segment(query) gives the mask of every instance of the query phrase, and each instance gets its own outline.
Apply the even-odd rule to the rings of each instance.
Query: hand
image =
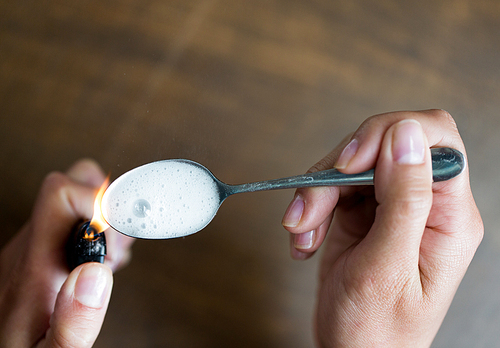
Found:
[[[65,244],[74,225],[81,218],[90,219],[93,213],[93,204],[98,188],[104,180],[104,176],[97,164],[89,160],[84,160],[75,164],[66,174],[54,173],[48,175],[43,184],[37,199],[30,219],[21,230],[4,248],[0,254],[0,347],[70,347],[79,348],[92,346],[100,330],[110,297],[112,285],[112,271],[122,267],[130,257],[130,246],[133,240],[110,230],[106,231],[108,254],[104,265],[97,263],[88,263],[81,265],[69,273],[65,253]]]
[[[433,183],[429,147],[451,147],[465,153],[465,149],[453,119],[444,111],[433,110],[420,112],[400,112],[377,115],[366,120],[356,132],[309,171],[315,171],[335,167],[345,173],[357,173],[376,167],[374,187],[334,187],[299,189],[285,214],[283,225],[291,234],[291,253],[294,258],[305,259],[312,255],[323,243],[328,230],[329,236],[325,244],[321,261],[319,291],[315,325],[318,344],[322,347],[426,347],[430,345],[446,313],[459,284],[482,238],[483,226],[470,189],[468,170],[450,181]]]

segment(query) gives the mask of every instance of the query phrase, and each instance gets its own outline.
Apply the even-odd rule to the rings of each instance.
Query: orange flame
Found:
[[[88,228],[85,232],[84,236],[82,238],[86,240],[92,241],[94,238],[95,237],[94,232],[92,229],[89,234],[89,230]]]
[[[101,186],[98,192],[94,202],[94,212],[90,224],[95,230],[96,233],[100,233],[110,227],[105,220],[102,214],[101,209],[101,204],[102,198],[108,186],[109,182],[109,175]],[[91,238],[94,236],[88,236]]]

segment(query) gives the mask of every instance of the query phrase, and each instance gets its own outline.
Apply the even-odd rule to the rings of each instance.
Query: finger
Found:
[[[339,187],[314,187],[312,188],[303,188],[297,189],[294,197],[287,209],[282,220],[282,224],[286,230],[293,234],[303,234],[303,236],[295,237],[291,236],[291,253],[293,258],[298,259],[304,259],[312,255],[311,253],[318,249],[325,237],[329,226],[323,223],[327,220],[331,223],[331,214],[339,199],[340,191]],[[307,171],[309,173],[332,168],[329,164],[334,162],[347,142],[350,136],[344,139],[331,153],[317,163]],[[311,247],[303,241],[307,238],[313,237],[314,242]],[[294,243],[296,237],[298,242]],[[314,236],[312,236],[312,231],[314,231]]]
[[[322,244],[325,238],[331,223],[333,215],[333,213],[330,213],[323,223],[317,228],[308,232],[302,233],[290,233],[290,249],[292,258],[299,260],[303,260],[307,259],[313,255],[316,251]]]
[[[44,181],[34,206],[30,223],[31,229],[31,244],[33,247],[33,257],[38,260],[54,259],[54,256],[58,257],[64,253],[64,245],[67,239],[69,233],[76,222],[80,219],[91,219],[93,212],[93,204],[95,197],[95,189],[81,184],[77,184],[67,176],[61,173],[54,172],[48,175]]]
[[[418,268],[420,244],[432,204],[432,172],[430,154],[428,143],[420,123],[411,119],[398,122],[389,129],[384,137],[375,173],[375,194],[378,204],[374,223],[367,235],[361,242],[356,250],[371,267],[393,273],[400,271],[412,270],[418,274]]]
[[[464,147],[454,120],[446,111],[440,110],[428,110],[416,112],[396,112],[378,115],[369,118],[360,126],[340,155],[335,163],[329,163],[344,173],[357,173],[371,169],[375,166],[384,136],[390,127],[400,121],[409,118],[417,120],[422,126],[430,147],[437,146],[447,146],[455,148],[460,151],[464,152]]]
[[[92,347],[98,335],[102,325],[109,301],[113,282],[111,270],[107,266],[97,263],[86,263],[76,268],[67,279],[57,297],[55,308],[50,321],[50,325],[45,338],[36,347],[45,348],[54,347],[63,348],[67,347],[76,348]]]
[[[70,178],[76,182],[93,187],[100,187],[105,179],[105,175],[98,163],[91,159],[81,159],[75,163],[70,167],[66,173]]]
[[[338,199],[339,191],[338,187],[314,187],[310,188],[301,188],[297,189],[294,197],[287,209],[282,220],[282,224],[286,229],[292,233],[303,233],[315,229],[323,222],[333,209]],[[336,160],[352,135],[349,135],[341,141],[339,145],[326,156],[310,168],[306,173],[310,173],[333,168],[333,164]]]
[[[135,238],[128,237],[110,228],[105,231],[108,248],[108,252],[105,258],[105,264],[111,268],[114,272],[126,266],[129,262],[131,258],[131,245],[135,242]]]
[[[291,233],[305,233],[318,228],[319,226],[331,212],[339,199],[340,191],[338,187],[315,187],[311,188],[302,188],[297,190],[295,196],[286,211],[281,224]]]

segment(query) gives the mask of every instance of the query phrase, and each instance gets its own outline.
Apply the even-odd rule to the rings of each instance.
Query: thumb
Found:
[[[415,120],[407,119],[394,124],[385,134],[377,163],[375,175],[375,193],[378,204],[374,223],[364,242],[371,259],[384,262],[388,267],[382,267],[389,271],[398,265],[400,270],[418,269],[420,245],[432,204],[432,173],[431,156],[426,137],[419,122]]]
[[[109,301],[113,282],[112,273],[108,266],[97,263],[85,263],[72,271],[60,291],[56,300],[55,308],[50,321],[50,326],[44,339],[39,343],[37,347],[79,348],[92,347],[98,335],[102,325]]]

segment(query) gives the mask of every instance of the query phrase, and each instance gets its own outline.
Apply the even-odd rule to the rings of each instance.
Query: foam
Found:
[[[152,239],[162,239],[180,237],[194,233],[204,228],[214,217],[220,204],[219,191],[215,179],[205,168],[194,162],[183,160],[167,160],[147,164],[136,168],[126,173],[113,182],[106,191],[102,200],[102,212],[105,219],[113,228],[127,235],[134,237]]]

